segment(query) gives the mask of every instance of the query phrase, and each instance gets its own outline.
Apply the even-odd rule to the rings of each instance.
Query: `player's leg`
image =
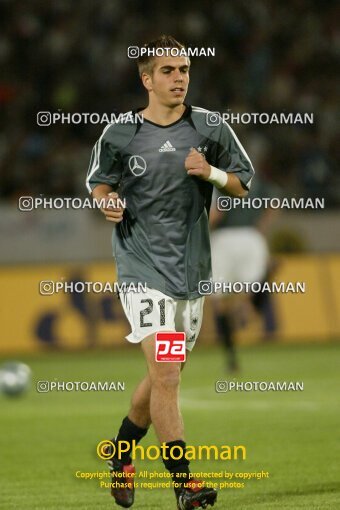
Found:
[[[167,331],[172,330],[187,331],[188,351],[193,347],[200,328],[203,299],[199,299],[197,305],[192,308],[194,314],[189,316],[189,325],[182,327],[175,326],[175,314],[177,306],[175,301],[161,293],[149,288],[147,293],[140,296],[133,294],[129,296],[125,295],[122,301],[123,307],[131,325],[132,333],[126,338],[135,344],[142,340],[142,344],[154,346],[146,349],[150,360],[148,364],[149,378],[145,378],[137,388],[133,396],[129,413],[124,422],[118,435],[117,440],[126,435],[126,428],[132,430],[131,426],[132,422],[136,433],[147,430],[147,424],[155,420],[157,424],[155,428],[160,441],[167,443],[169,448],[176,445],[182,448],[183,455],[175,459],[170,459],[170,464],[166,464],[167,469],[174,473],[184,472],[188,476],[188,462],[185,456],[185,444],[183,440],[183,424],[179,410],[178,399],[178,393],[180,377],[180,371],[185,363],[157,363],[158,366],[170,365],[170,369],[166,370],[158,377],[155,372],[155,331],[160,330]],[[216,500],[216,493],[210,494],[208,490],[194,487],[196,482],[192,482],[192,486],[179,494],[182,502],[179,508],[184,509],[192,508],[192,506],[201,506]],[[163,423],[161,414],[164,414],[164,406],[159,407],[159,400],[165,402],[170,400],[175,402]],[[116,502],[123,506],[132,506],[134,486],[132,483],[128,501],[123,500],[115,495]],[[165,303],[165,322],[158,305],[160,299]],[[169,416],[177,416],[176,426],[172,428]],[[179,435],[180,439],[172,441],[167,441],[167,437],[171,438]],[[128,491],[117,491],[124,495]],[[152,405],[155,400],[157,405]],[[181,482],[186,479],[181,477]],[[147,309],[145,303],[149,304]],[[176,369],[171,367],[177,365]],[[137,423],[133,423],[133,418]]]
[[[232,303],[232,296],[225,299],[217,295],[212,301],[213,305],[213,311],[217,335],[218,340],[225,349],[227,354],[227,361],[228,369],[232,372],[238,370],[238,364],[235,345],[235,322]]]
[[[114,498],[116,503],[124,508],[128,508],[133,505],[135,489],[133,478],[135,474],[135,469],[130,456],[133,440],[137,445],[146,434],[150,425],[149,418],[148,403],[149,399],[148,388],[148,381],[145,377],[138,386],[135,393],[134,398],[140,402],[134,406],[135,414],[129,414],[123,419],[117,435],[112,441],[116,446],[115,452],[111,452],[109,447],[106,453],[114,453],[113,457],[108,461],[112,478],[111,494]],[[146,402],[146,411],[140,412],[142,402]],[[119,445],[124,445],[124,448],[120,449]],[[136,421],[131,420],[136,417]]]
[[[166,449],[163,458],[163,462],[167,470],[171,473],[176,495],[178,495],[184,484],[190,480],[189,461],[185,458],[186,446],[184,439],[184,429],[183,422],[179,406],[179,391],[181,375],[181,363],[177,362],[157,362],[155,359],[155,337],[150,337],[142,341],[142,347],[147,363],[151,383],[150,410],[151,419],[157,436],[161,444],[165,444]],[[176,457],[170,455],[170,450],[176,446]]]
[[[197,299],[178,302],[175,319],[176,331],[184,331],[186,334],[186,339],[187,357],[194,347],[201,328],[203,317],[204,298],[202,297]],[[203,482],[190,477],[190,481],[186,480],[184,484],[180,482],[175,489],[175,493],[177,501],[177,508],[180,510],[190,510],[194,508],[201,507],[205,508],[209,505],[214,505],[217,497],[216,490],[205,487]]]
[[[151,423],[150,407],[151,385],[151,381],[149,373],[144,378],[139,384],[135,390],[132,396],[130,409],[128,414],[128,418],[135,424],[139,427],[147,429]],[[185,363],[184,361],[181,365],[181,370],[183,370]]]
[[[150,410],[151,420],[153,424],[158,438],[161,443],[165,442],[184,441],[184,429],[183,422],[179,406],[179,390],[183,363],[177,362],[157,362],[155,358],[156,347],[154,334],[142,340],[142,348],[147,362],[151,386],[150,405]],[[186,341],[187,353],[192,350],[200,330],[202,319],[204,298],[190,300],[177,301],[174,306],[175,312],[171,325],[174,331],[184,331],[186,335]]]
[[[123,484],[128,482],[127,486],[112,485],[111,492],[117,504],[126,508],[131,506],[134,501],[134,483],[129,476],[135,472],[130,455],[133,440],[137,444],[145,435],[151,422],[150,407],[152,384],[150,373],[139,383],[132,397],[131,406],[128,414],[123,420],[116,437],[112,442],[118,447],[114,453],[112,446],[106,453],[114,454],[108,463],[114,483],[119,476]],[[139,293],[120,293],[120,299],[126,316],[131,326],[131,332],[126,338],[132,343],[140,343],[143,339],[154,338],[156,331],[173,329],[173,320],[175,304],[171,298],[153,289],[147,289],[147,292]],[[160,300],[167,310],[163,317],[163,310],[159,304]],[[119,446],[124,440],[124,452],[120,451]],[[155,348],[152,355],[155,357]],[[125,444],[130,445],[127,449]]]
[[[147,362],[151,387],[150,400],[150,416],[160,443],[179,439],[183,440],[184,431],[183,430],[183,423],[180,412],[178,403],[181,367],[181,363],[177,362],[164,362],[160,363],[155,360],[155,338],[152,336],[143,340],[142,347]]]
[[[215,282],[230,283],[235,282],[235,269],[240,263],[240,254],[238,248],[238,229],[220,229],[211,233],[211,242],[212,264],[213,278]],[[225,296],[221,293],[212,295],[213,313],[216,331],[218,340],[225,349],[227,356],[227,366],[230,371],[234,371],[238,369],[235,342],[235,323],[233,311],[233,304],[230,296]]]
[[[186,457],[186,444],[184,440],[184,427],[179,405],[179,391],[181,376],[181,363],[176,362],[158,363],[155,359],[155,339],[150,337],[142,341],[142,347],[147,361],[151,384],[150,409],[151,419],[159,441],[166,446],[166,452],[163,456],[164,465],[172,475],[179,510],[187,510],[197,507],[205,507],[209,504],[214,504],[217,494],[215,490],[206,488],[199,482],[190,478],[189,462]],[[200,298],[191,302],[177,302],[175,321],[177,331],[185,331],[187,338],[187,349],[192,350],[201,326],[204,299]],[[170,450],[175,447],[176,456],[170,456]]]
[[[124,442],[124,451],[120,452],[119,459],[123,464],[130,464],[131,462],[130,453],[132,448],[133,440],[137,445],[146,434],[151,423],[150,412],[149,408],[150,404],[150,395],[151,387],[149,374],[143,378],[143,379],[138,385],[132,396],[130,409],[127,416],[123,419],[117,435],[115,439],[115,443]],[[118,459],[118,448],[115,457]],[[130,447],[126,447],[129,443]]]
[[[124,450],[118,458],[117,452],[109,464],[114,481],[117,481],[114,475],[115,472],[126,472],[129,474],[136,472],[130,456],[132,445],[134,440],[136,445],[146,434],[151,423],[150,408],[151,386],[151,381],[149,373],[138,385],[133,394],[131,401],[131,406],[128,414],[123,420],[118,433],[116,437],[113,441],[118,445],[120,441],[124,441]],[[129,487],[125,488],[116,487],[112,489],[111,492],[117,503],[121,506],[128,507],[132,505],[134,500],[134,487],[132,482]],[[185,363],[182,363],[181,370],[185,367]],[[129,448],[126,447],[128,442],[130,444]]]
[[[121,454],[121,459],[126,462],[130,460],[129,455],[132,448],[132,441],[134,440],[136,444],[144,437],[151,423],[150,407],[151,387],[151,379],[148,373],[138,385],[132,396],[130,408],[128,415],[124,418],[116,438],[116,442],[123,441],[130,443],[130,448],[125,451]],[[185,363],[181,363],[181,371],[184,367]]]
[[[139,427],[146,429],[150,426],[151,422],[150,409],[151,382],[149,374],[147,374],[138,385],[134,391],[131,400],[131,404],[130,409],[128,414],[128,418]]]

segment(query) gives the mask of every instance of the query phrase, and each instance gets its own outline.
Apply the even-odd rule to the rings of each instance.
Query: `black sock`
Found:
[[[163,458],[163,462],[166,468],[172,475],[172,481],[180,486],[177,487],[175,485],[175,491],[178,491],[183,484],[188,482],[190,473],[189,466],[189,461],[185,458],[186,448],[186,443],[182,440],[177,440],[165,443],[167,447],[165,456],[168,458]],[[174,447],[180,447],[173,450],[173,455],[175,458],[170,457],[170,449]],[[180,455],[181,450],[182,454]]]
[[[136,444],[145,436],[148,430],[140,427],[136,425],[126,416],[123,420],[115,441],[117,443],[120,441],[125,441],[130,443],[130,447],[127,451],[122,453],[120,460],[125,464],[131,464],[131,459],[130,454],[132,441],[135,440]],[[117,452],[115,456],[116,458]]]

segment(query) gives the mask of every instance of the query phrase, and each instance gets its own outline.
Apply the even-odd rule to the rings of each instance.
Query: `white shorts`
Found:
[[[200,331],[203,317],[204,296],[191,300],[176,300],[168,296],[157,290],[147,288],[147,292],[128,292],[120,293],[120,299],[126,316],[130,324],[132,332],[126,338],[129,342],[136,343],[140,342],[145,338],[159,331],[170,331],[185,332],[186,336],[186,350],[192,351]]]
[[[219,229],[211,233],[212,271],[214,281],[230,283],[241,282],[261,282],[265,277],[267,270],[269,259],[269,252],[265,238],[257,229],[250,227],[233,227],[227,228]]]

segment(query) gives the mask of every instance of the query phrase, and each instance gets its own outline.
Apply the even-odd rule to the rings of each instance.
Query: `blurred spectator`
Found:
[[[0,3],[0,64],[3,69],[0,79],[0,104],[2,109],[0,143],[0,187],[2,199],[14,199],[20,192],[51,195],[78,195],[86,192],[78,186],[84,176],[92,145],[105,126],[88,124],[76,125],[58,124],[46,127],[38,126],[36,120],[38,111],[87,112],[123,112],[144,104],[145,98],[134,61],[128,59],[126,53],[129,46],[141,44],[165,31],[189,46],[216,47],[216,57],[193,58],[191,88],[187,102],[213,110],[239,112],[314,112],[314,129],[304,125],[232,125],[237,133],[241,130],[243,142],[260,132],[269,146],[270,157],[266,163],[265,177],[284,185],[285,193],[296,196],[324,196],[327,200],[327,207],[339,205],[340,198],[334,190],[339,179],[335,172],[337,159],[336,102],[337,95],[336,62],[339,37],[336,22],[336,1],[302,0],[283,1],[255,0],[251,3],[240,0],[226,2],[218,0],[212,4],[188,0],[184,3],[177,0],[156,7],[152,1],[104,0],[97,2],[62,0],[57,2],[5,0]]]

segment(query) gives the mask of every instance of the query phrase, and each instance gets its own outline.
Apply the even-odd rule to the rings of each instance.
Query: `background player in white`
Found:
[[[270,253],[267,240],[268,232],[278,215],[278,211],[270,208],[246,207],[239,206],[227,211],[218,210],[217,205],[218,193],[216,189],[210,215],[210,227],[215,230],[211,233],[211,241],[213,280],[232,284],[236,282],[262,282],[269,278],[270,266]],[[229,371],[238,371],[239,365],[236,354],[235,336],[236,332],[248,318],[254,296],[250,293],[219,293],[212,295],[215,324],[219,341],[223,344],[227,352],[227,365]],[[247,198],[247,202],[257,199],[280,197],[280,190],[260,176],[258,170],[256,179]],[[272,315],[267,319],[273,321],[274,315],[269,293],[254,294],[256,301],[254,306],[259,304],[258,308],[262,312],[261,305],[266,304],[264,312]],[[260,168],[258,161],[256,167]]]
[[[215,503],[216,491],[198,486],[195,481],[185,484],[189,477],[189,463],[185,457],[184,427],[179,407],[180,374],[183,364],[176,362],[156,363],[155,358],[155,331],[185,331],[187,338],[187,349],[191,350],[197,338],[202,320],[203,300],[198,291],[199,280],[210,278],[211,268],[207,213],[209,209],[214,185],[228,195],[241,197],[246,195],[254,172],[248,157],[236,136],[228,126],[211,127],[205,122],[208,111],[183,104],[188,90],[190,60],[185,56],[148,56],[138,60],[140,76],[149,96],[148,106],[138,112],[144,115],[144,122],[137,127],[113,126],[105,129],[93,151],[87,182],[94,197],[100,199],[120,196],[127,199],[127,210],[109,207],[103,209],[106,219],[117,224],[114,236],[114,247],[119,281],[147,281],[148,289],[147,295],[129,294],[121,295],[121,300],[132,330],[127,340],[140,343],[147,362],[148,372],[133,394],[129,413],[122,423],[115,441],[139,442],[152,422],[160,443],[182,448],[183,455],[178,459],[163,459],[164,464],[181,487],[176,493],[178,508],[187,509]],[[132,506],[134,499],[134,489],[132,483],[128,489],[118,489],[111,491],[117,503],[125,507]],[[157,40],[147,44],[147,48],[184,48],[173,37],[163,36]],[[112,458],[111,471],[134,472],[128,452],[122,459]],[[136,172],[130,165],[137,157],[141,164],[141,172]]]

